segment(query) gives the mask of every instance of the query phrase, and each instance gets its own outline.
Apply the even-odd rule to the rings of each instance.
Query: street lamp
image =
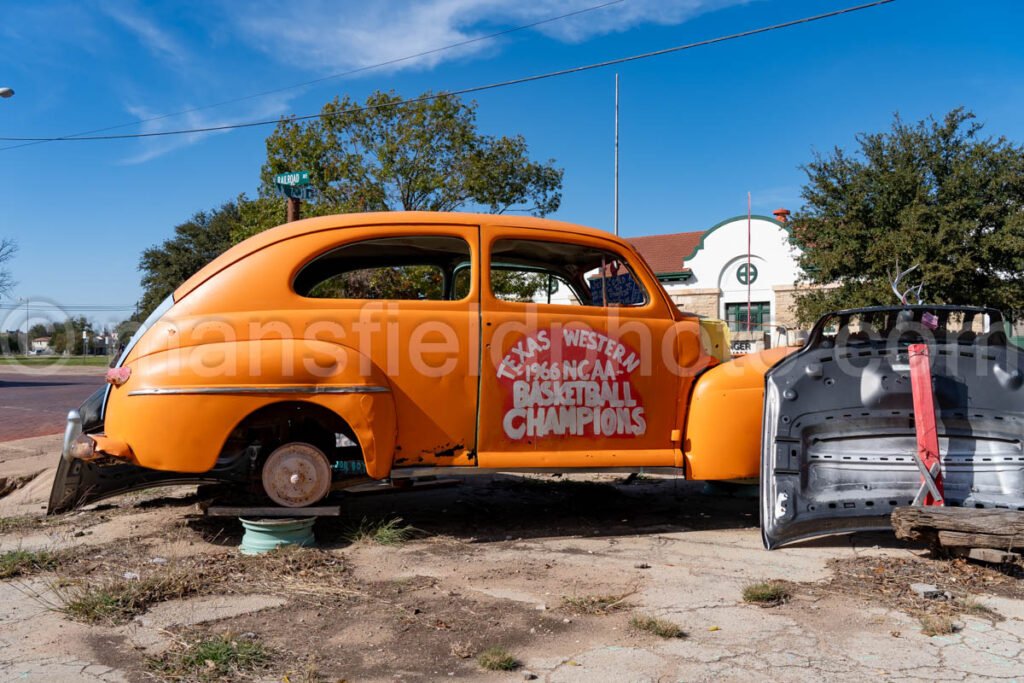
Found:
[[[0,98],[10,98],[15,94],[13,89],[9,87],[0,87]]]

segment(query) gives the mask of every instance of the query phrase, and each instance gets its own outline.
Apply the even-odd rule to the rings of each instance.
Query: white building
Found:
[[[767,346],[772,346],[795,337],[798,326],[794,306],[799,271],[797,261],[799,250],[793,243],[788,209],[777,209],[772,217],[756,215],[750,219],[745,215],[727,219],[703,231],[637,237],[628,239],[645,258],[677,305],[683,310],[729,321],[736,353],[762,347],[768,332]],[[747,319],[748,300],[750,307],[750,324],[748,330]]]

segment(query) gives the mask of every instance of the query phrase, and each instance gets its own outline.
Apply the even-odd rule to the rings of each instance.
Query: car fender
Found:
[[[798,347],[780,347],[743,356],[711,368],[699,376],[694,385],[690,398],[684,434],[684,457],[687,477],[699,480],[753,479],[759,476],[762,415],[763,411],[766,373],[782,359],[797,351]]]
[[[397,430],[394,402],[388,377],[364,355],[349,347],[321,340],[282,339],[218,342],[156,352],[127,363],[133,372],[125,383],[112,389],[106,408],[104,431],[107,436],[129,445],[134,463],[148,468],[181,472],[205,472],[213,467],[231,431],[253,411],[281,401],[308,401],[333,411],[353,428],[362,449],[369,476],[382,479],[390,472]]]

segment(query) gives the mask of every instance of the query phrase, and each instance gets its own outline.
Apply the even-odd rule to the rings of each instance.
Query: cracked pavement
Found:
[[[429,576],[440,595],[467,596],[519,616],[520,631],[507,633],[507,645],[526,671],[545,681],[935,681],[1024,680],[1024,601],[976,592],[976,598],[1005,617],[995,622],[980,616],[961,616],[962,629],[953,635],[926,637],[916,619],[864,597],[795,590],[790,602],[770,609],[742,603],[742,587],[755,581],[782,579],[800,584],[827,580],[829,559],[859,556],[920,557],[923,552],[884,534],[838,537],[769,552],[762,550],[753,501],[707,497],[698,484],[650,478],[626,486],[617,478],[614,488],[521,482],[499,475],[473,478],[454,488],[354,499],[348,505],[349,519],[400,517],[426,534],[401,546],[351,545],[326,538],[330,552],[342,556],[356,580],[401,582]],[[143,657],[162,650],[177,627],[204,624],[214,629],[254,630],[295,616],[288,601],[261,594],[204,596],[161,603],[125,626],[86,626],[62,618],[50,576],[0,581],[0,681],[148,681]],[[81,548],[88,552],[130,539],[149,553],[171,558],[198,552],[235,552],[223,542],[208,544],[195,535],[174,541],[190,508],[179,505],[134,507],[129,500],[107,519],[89,511],[68,519],[69,526],[0,533],[0,552],[16,548]],[[485,673],[470,659],[455,657],[418,669],[413,665],[330,671],[351,680],[522,680],[523,673]],[[367,652],[404,647],[409,616],[394,625],[382,619],[365,633],[340,610],[322,632],[324,640]],[[577,615],[563,609],[563,596],[618,595],[630,593],[622,609],[607,614]],[[643,614],[670,620],[684,628],[686,638],[665,640],[630,628],[630,616]],[[32,511],[33,499],[27,495],[16,509]],[[495,643],[474,641],[466,644],[476,651]],[[85,536],[69,533],[70,528],[85,528]],[[453,637],[439,630],[435,638]]]

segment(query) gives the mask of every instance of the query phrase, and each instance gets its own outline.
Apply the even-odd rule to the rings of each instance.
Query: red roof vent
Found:
[[[783,208],[779,208],[772,212],[773,214],[778,221],[782,223],[788,223],[790,219],[791,212],[787,209]]]

